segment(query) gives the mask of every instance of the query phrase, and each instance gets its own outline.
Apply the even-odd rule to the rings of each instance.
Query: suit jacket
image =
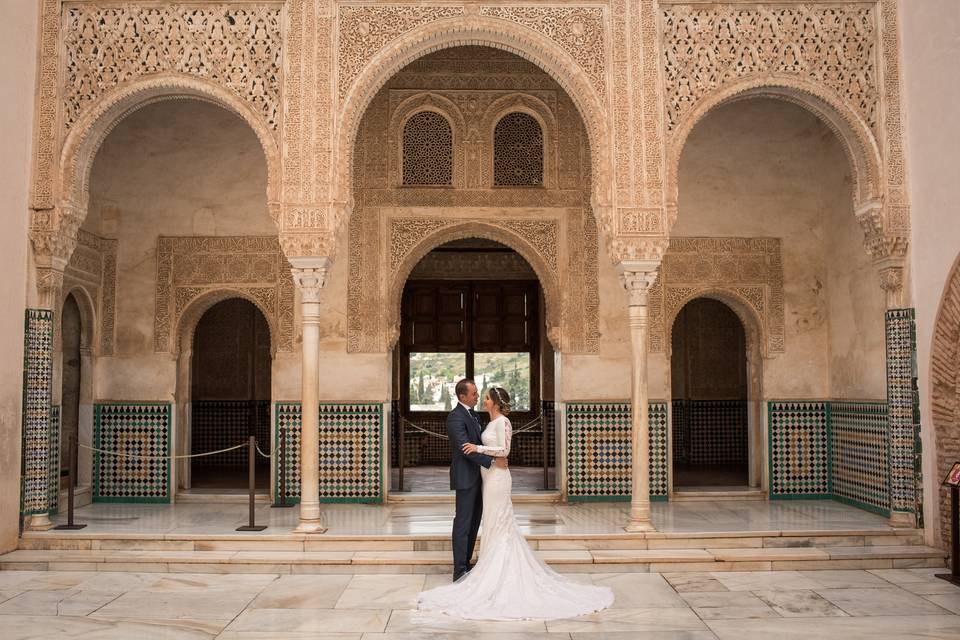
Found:
[[[456,406],[447,416],[446,426],[451,448],[450,483],[450,489],[467,489],[481,481],[480,466],[489,468],[493,461],[493,457],[479,453],[465,454],[461,450],[465,443],[482,444],[481,437],[481,429],[478,421],[474,415],[458,402]]]

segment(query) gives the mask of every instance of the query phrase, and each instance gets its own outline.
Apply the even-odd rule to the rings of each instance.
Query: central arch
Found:
[[[377,92],[404,66],[434,51],[466,45],[486,46],[507,51],[525,59],[541,68],[557,82],[572,99],[587,129],[592,167],[591,198],[594,209],[601,216],[608,216],[614,187],[610,168],[612,149],[607,102],[597,91],[580,65],[555,42],[523,26],[506,21],[472,15],[439,20],[414,29],[392,41],[371,58],[349,88],[341,102],[339,134],[335,142],[334,199],[352,209],[353,151],[362,118]],[[611,228],[610,220],[604,219],[602,228]]]

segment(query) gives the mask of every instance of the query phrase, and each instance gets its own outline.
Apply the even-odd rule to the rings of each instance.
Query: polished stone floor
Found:
[[[886,518],[827,499],[806,501],[712,501],[652,503],[652,518],[657,530],[667,532],[820,531],[855,530],[888,530]],[[75,519],[88,525],[83,533],[232,534],[237,526],[247,523],[247,504],[216,504],[192,503],[172,505],[96,503],[77,509]],[[322,506],[322,517],[330,535],[350,535],[367,534],[386,535],[449,534],[455,505],[443,503],[416,505],[397,504],[377,505],[353,504],[326,504]],[[525,534],[602,534],[621,533],[628,519],[629,502],[592,502],[561,504],[516,504],[515,509],[520,526]],[[256,507],[256,521],[269,527],[264,533],[275,534],[291,533],[297,522],[297,508],[273,509],[266,503]],[[62,523],[67,517],[61,514],[54,519]]]
[[[274,639],[311,638],[318,640],[433,640],[475,637],[508,640],[631,640],[639,638],[657,640],[753,640],[815,638],[827,640],[934,639],[960,638],[960,588],[933,577],[934,569],[689,573],[616,573],[571,575],[573,579],[611,586],[617,599],[611,609],[569,620],[541,621],[467,621],[414,610],[418,592],[451,580],[441,575],[233,575],[0,571],[0,633],[5,640],[52,638]]]
[[[404,468],[404,492],[449,492],[449,466],[417,466]],[[543,467],[526,467],[511,465],[512,486],[514,492],[535,492],[544,490],[544,480]],[[556,467],[549,467],[547,477],[549,490],[556,490]],[[399,470],[396,466],[391,471],[391,492],[397,492],[399,485]]]

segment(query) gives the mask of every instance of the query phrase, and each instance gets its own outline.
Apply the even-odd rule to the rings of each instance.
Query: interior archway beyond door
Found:
[[[255,305],[245,299],[233,298],[216,304],[204,313],[195,330],[191,366],[191,453],[195,454],[224,449],[246,441],[249,435],[255,435],[261,449],[269,450],[271,374],[270,332],[266,319]],[[233,491],[246,489],[248,485],[248,450],[244,447],[219,454],[191,459],[191,490],[205,492]],[[258,489],[265,491],[269,483],[269,462],[258,454],[256,476]]]
[[[738,315],[721,301],[705,298],[691,300],[678,314],[672,329],[671,365],[673,486],[678,491],[700,488],[718,488],[741,489],[749,486],[748,401],[748,372],[745,329]]]

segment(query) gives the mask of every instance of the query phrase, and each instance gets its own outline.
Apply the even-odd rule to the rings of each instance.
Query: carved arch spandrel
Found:
[[[352,204],[352,184],[354,146],[363,115],[376,94],[396,72],[409,63],[431,52],[456,46],[471,45],[492,47],[512,53],[537,65],[555,80],[571,98],[585,123],[588,135],[592,168],[592,201],[594,210],[601,213],[600,228],[613,229],[612,221],[602,217],[610,214],[610,204],[613,193],[609,131],[606,104],[572,56],[555,42],[531,29],[510,21],[481,16],[444,17],[415,27],[391,40],[370,59],[344,93],[340,103],[340,131],[335,143],[336,167],[334,185],[335,200]]]
[[[183,301],[184,306],[180,313],[173,334],[175,336],[173,354],[178,357],[181,353],[191,351],[196,328],[205,313],[216,304],[231,299],[242,299],[254,305],[263,316],[269,328],[271,349],[271,357],[275,356],[278,349],[278,330],[275,311],[266,307],[262,299],[247,289],[219,288],[199,292],[187,300]]]

